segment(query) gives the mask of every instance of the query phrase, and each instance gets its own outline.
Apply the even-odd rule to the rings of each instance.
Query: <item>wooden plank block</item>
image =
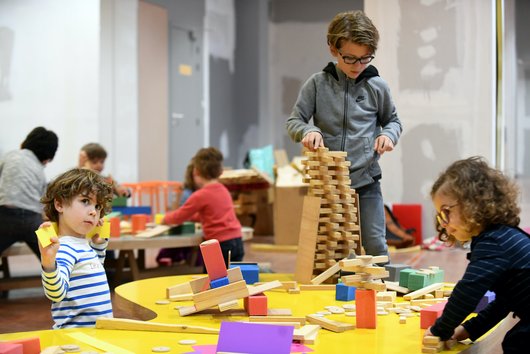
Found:
[[[321,327],[329,330],[335,332],[340,333],[349,330],[355,329],[355,325],[348,323],[337,321],[331,320],[324,317],[319,317],[312,315],[306,315],[306,319],[309,323],[321,326]]]
[[[295,280],[301,283],[310,283],[313,272],[314,259],[316,248],[316,240],[318,229],[318,223],[321,199],[320,197],[314,197],[306,196],[304,197],[299,236],[298,250],[295,271]]]
[[[316,285],[308,284],[301,284],[300,286],[300,290],[304,291],[319,290],[335,290],[335,288],[336,284],[320,284]]]
[[[282,283],[277,280],[269,282],[265,283],[264,283],[257,286],[253,286],[249,285],[248,290],[249,296],[255,295],[272,289],[282,287]]]
[[[420,297],[426,294],[434,291],[439,289],[443,287],[443,283],[436,283],[415,291],[404,295],[402,299],[407,300],[409,301],[416,298]]]
[[[198,293],[209,289],[210,280],[208,276],[206,276],[190,281],[189,283],[192,293]],[[231,284],[232,283],[243,280],[242,272],[240,267],[235,267],[227,270],[227,276]]]
[[[339,263],[336,263],[319,275],[311,280],[311,284],[316,285],[318,285],[332,276],[339,271],[340,271],[340,267]]]
[[[307,323],[305,317],[282,316],[277,316],[273,317],[267,316],[249,316],[249,321],[252,322],[276,322],[274,323],[283,322],[296,322],[303,326]]]
[[[244,280],[236,282],[221,287],[208,290],[193,295],[193,300],[198,311],[233,300],[239,299],[244,297],[249,296],[248,290],[246,284]]]
[[[319,331],[321,327],[318,325],[313,325],[315,324],[311,325],[305,325],[299,329],[295,329],[293,333],[293,340],[299,340],[301,341],[305,339],[309,336],[311,336]]]
[[[212,334],[218,334],[220,329],[197,326],[192,326],[181,324],[170,324],[132,320],[130,319],[101,317],[96,320],[96,328],[100,329],[123,330],[130,330],[147,331],[162,332],[185,333]]]
[[[171,298],[171,296],[178,295],[193,293],[189,282],[184,282],[186,283],[179,284],[166,288],[166,298]]]
[[[170,229],[170,226],[166,225],[158,225],[154,227],[155,228],[145,230],[140,232],[135,235],[135,237],[140,238],[149,238],[153,237],[158,236],[166,232]],[[110,235],[110,230],[109,233]]]

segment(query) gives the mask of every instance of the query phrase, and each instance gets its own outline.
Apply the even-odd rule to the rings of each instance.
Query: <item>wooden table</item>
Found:
[[[202,232],[197,234],[156,236],[151,238],[139,238],[128,235],[110,238],[108,250],[115,250],[119,251],[118,259],[106,261],[106,266],[109,265],[116,269],[115,278],[119,281],[123,279],[127,269],[133,281],[147,277],[160,275],[164,273],[178,274],[189,273],[196,259],[198,252],[198,247],[202,241]],[[12,277],[10,275],[8,257],[33,254],[30,248],[23,242],[17,242],[1,254],[0,272],[2,270],[3,276],[0,280],[0,291],[41,286],[40,276]],[[181,266],[177,271],[172,267],[161,268],[155,271],[145,269],[145,250],[151,248],[181,248],[184,247],[193,247],[188,263],[189,267]]]

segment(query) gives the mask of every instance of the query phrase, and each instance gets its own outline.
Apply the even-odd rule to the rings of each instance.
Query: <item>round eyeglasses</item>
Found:
[[[440,212],[436,214],[436,218],[438,222],[441,226],[449,224],[450,220],[450,209],[458,205],[458,203],[448,206],[443,206],[440,211]]]
[[[343,55],[339,50],[338,52],[341,57],[346,64],[355,64],[358,62],[362,64],[367,64],[371,62],[375,57],[373,55],[369,55],[358,58],[359,57]]]

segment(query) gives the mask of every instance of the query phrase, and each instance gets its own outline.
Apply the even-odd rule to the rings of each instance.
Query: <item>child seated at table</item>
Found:
[[[42,268],[41,275],[45,294],[52,302],[51,312],[54,323],[53,329],[75,327],[94,327],[97,317],[112,317],[112,307],[109,287],[103,263],[108,240],[101,238],[96,234],[89,241],[85,235],[102,223],[103,217],[109,210],[112,197],[112,188],[103,178],[92,170],[75,168],[64,173],[58,177],[50,184],[41,200],[46,215],[50,221],[57,223],[57,237],[51,237],[51,243],[43,248],[39,241]]]
[[[100,174],[102,173],[105,166],[105,161],[107,157],[107,153],[103,146],[97,143],[88,143],[81,148],[79,155],[78,168],[87,168],[92,170]],[[110,174],[105,177],[107,182],[112,185],[114,194],[120,197],[126,197],[128,198],[132,195],[129,189],[121,185],[114,180]]]
[[[241,225],[236,216],[231,196],[226,187],[218,181],[223,169],[222,165],[223,157],[222,153],[214,147],[200,149],[193,158],[193,179],[198,189],[192,193],[183,205],[176,210],[167,213],[163,219],[164,224],[177,225],[181,224],[185,221],[199,221],[202,225],[205,240],[215,239],[219,241],[225,262],[228,266],[230,256],[230,261],[243,261],[244,251],[241,233]]]

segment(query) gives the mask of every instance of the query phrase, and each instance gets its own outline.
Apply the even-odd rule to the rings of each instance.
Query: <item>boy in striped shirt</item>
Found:
[[[518,201],[519,195],[517,186],[499,171],[488,166],[480,156],[454,162],[439,178],[432,187],[431,196],[437,212],[437,223],[441,241],[470,243],[469,263],[462,278],[456,285],[441,316],[432,327],[426,330],[425,335],[432,335],[440,337],[442,341],[451,340],[477,339],[511,313],[520,320],[512,329],[507,332],[502,343],[503,353],[519,353],[528,352],[528,338],[530,338],[530,236],[518,227],[520,221]],[[495,292],[496,298],[475,317],[464,321],[476,307],[487,290]]]
[[[41,254],[42,280],[45,294],[52,302],[51,312],[54,323],[53,329],[75,327],[94,327],[97,317],[112,317],[112,307],[109,287],[103,265],[108,240],[101,238],[97,234],[88,240],[85,235],[102,223],[102,218],[110,208],[112,197],[112,187],[98,174],[90,170],[76,168],[62,174],[50,184],[41,200],[46,214],[50,221],[57,223],[57,237],[52,237],[50,246],[44,247],[39,244]]]

